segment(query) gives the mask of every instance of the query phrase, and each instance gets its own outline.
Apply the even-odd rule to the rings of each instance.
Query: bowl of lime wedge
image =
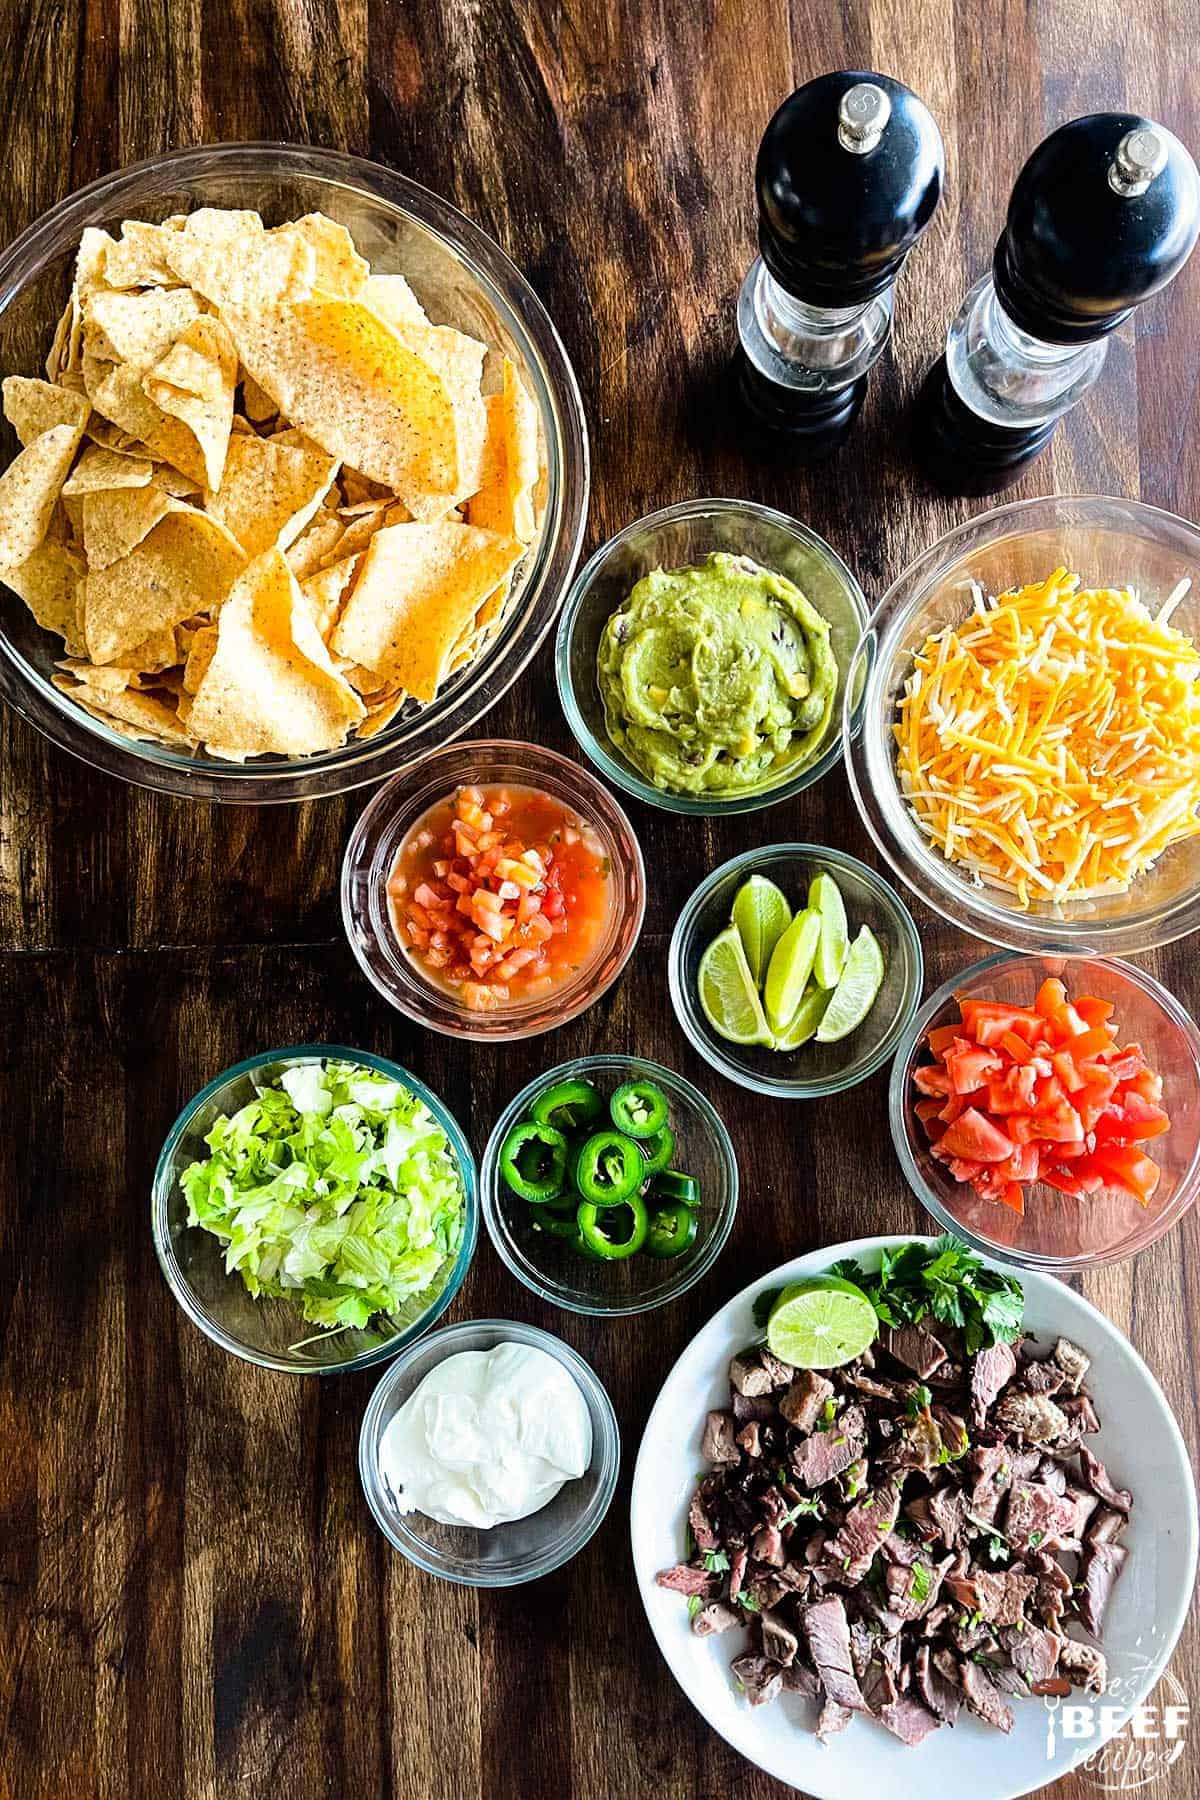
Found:
[[[686,1035],[711,1066],[732,1081],[761,1094],[794,1099],[817,1098],[852,1087],[892,1056],[919,1003],[924,975],[920,941],[910,912],[895,892],[872,868],[842,852],[813,844],[781,844],[744,853],[715,869],[692,895],[676,923],[668,958],[672,1003]]]

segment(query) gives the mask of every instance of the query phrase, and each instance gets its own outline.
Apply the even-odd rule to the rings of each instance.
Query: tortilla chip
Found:
[[[80,299],[98,287],[103,287],[106,282],[105,271],[108,253],[117,243],[106,230],[90,226],[83,229],[77,254],[74,276],[74,285]]]
[[[371,274],[360,296],[380,318],[397,330],[407,325],[429,326],[430,320],[405,277],[399,274]]]
[[[94,353],[144,371],[159,361],[183,332],[201,313],[200,302],[188,288],[181,287],[130,292],[101,289],[93,292],[84,303],[85,330]],[[98,342],[93,335],[97,332],[102,335]]]
[[[270,234],[251,229],[222,235],[195,234],[190,224],[164,252],[178,275],[198,293],[221,309],[231,308],[253,312],[272,307],[311,291],[315,257],[312,247],[297,231],[284,229]]]
[[[44,366],[46,378],[52,383],[58,383],[63,375],[69,370],[72,345],[78,353],[77,333],[79,324],[79,310],[76,292],[73,286],[71,294],[59,319]]]
[[[180,722],[176,713],[161,700],[131,687],[116,690],[99,688],[87,683],[77,683],[72,675],[55,675],[53,682],[90,714],[123,735],[165,744],[190,746],[195,741]]]
[[[0,577],[26,604],[40,628],[54,632],[62,638],[69,653],[83,648],[79,628],[79,587],[85,573],[85,563],[78,554],[60,542],[48,539],[40,545],[24,563],[4,571]]]
[[[189,711],[189,729],[210,746],[228,745],[250,754],[304,755],[341,746],[349,728],[365,716],[362,702],[334,668],[303,598],[279,550],[273,549],[251,563],[235,586],[218,620],[218,646]]]
[[[356,733],[357,739],[366,739],[375,736],[386,727],[407,702],[408,696],[402,689],[376,701],[374,705],[368,705],[366,718],[360,723]]]
[[[114,663],[152,632],[167,629],[198,613],[217,613],[245,564],[245,555],[218,523],[192,508],[180,507],[167,514],[130,554],[103,570],[89,572],[84,585],[84,630],[90,658],[95,663]]]
[[[207,510],[229,529],[251,558],[277,544],[285,550],[311,521],[337,473],[337,464],[312,443],[262,439],[252,435],[238,435],[230,438],[224,476],[218,491],[207,496]]]
[[[243,363],[284,414],[331,455],[398,494],[414,509],[433,495],[441,511],[453,503],[459,468],[453,400],[440,376],[366,307],[356,302],[317,295],[287,307],[222,309]]]
[[[370,274],[370,265],[356,250],[352,236],[345,227],[318,212],[305,215],[290,224],[275,230],[295,232],[311,246],[314,254],[313,285],[332,294],[353,298],[360,293]]]
[[[192,696],[196,693],[216,651],[218,639],[218,628],[214,625],[206,625],[196,632],[192,639],[183,673],[183,690]]]
[[[154,478],[159,486],[176,498],[187,498],[200,495],[205,491],[203,481],[198,481],[174,468],[169,464],[163,463],[156,466]]]
[[[167,415],[144,391],[140,373],[132,364],[98,362],[85,353],[84,370],[93,407],[116,428],[116,439],[97,430],[95,419],[89,421],[88,435],[110,448],[120,448],[122,432],[125,447],[139,445],[154,459],[167,461],[189,478],[195,490],[204,485],[205,465],[192,432],[180,421]]]
[[[363,553],[345,558],[329,565],[300,582],[300,590],[310,608],[320,636],[327,643],[339,616],[343,602],[363,562]]]
[[[10,375],[3,380],[3,410],[21,444],[26,447],[53,426],[65,424],[76,426],[82,431],[90,413],[90,404],[84,396],[49,382]]]
[[[144,487],[150,482],[154,468],[150,461],[89,444],[83,451],[62,490],[64,497],[78,496],[115,489]]]
[[[434,523],[406,523],[383,528],[372,538],[361,573],[334,632],[333,647],[339,656],[372,670],[384,681],[396,681],[420,701],[433,700],[456,642],[486,596],[496,588],[524,553],[520,542],[458,522],[441,521]]]
[[[312,521],[286,549],[285,558],[294,576],[301,581],[333,559],[343,535],[344,523],[337,513],[322,506],[317,511]]]
[[[513,363],[505,357],[501,392],[486,397],[487,428],[479,489],[468,502],[466,512],[470,523],[530,542],[536,530],[532,493],[539,476],[537,412]]]
[[[262,423],[275,417],[277,410],[274,402],[246,371],[240,370],[243,406],[247,420],[257,423]]]
[[[174,234],[171,228],[128,219],[122,224],[120,240],[108,249],[104,262],[104,278],[110,288],[119,289],[147,286],[170,286],[176,283],[177,277],[163,254],[163,242]]]
[[[80,426],[59,423],[21,451],[0,477],[0,571],[26,563],[46,537],[54,510],[80,440]]]
[[[237,359],[230,335],[219,319],[202,314],[188,326],[165,355],[143,378],[143,388],[149,398],[166,414],[179,420],[194,437],[203,459],[207,486],[212,489],[220,488],[232,426]]]
[[[229,209],[210,207],[201,207],[186,215],[174,215],[165,222],[168,226],[175,225],[191,240],[199,240],[211,244],[221,244],[231,239],[264,233],[264,223],[258,212],[250,209]]]
[[[158,485],[148,484],[140,487],[119,488],[85,494],[82,503],[82,535],[89,571],[102,570],[130,554],[176,503]]]

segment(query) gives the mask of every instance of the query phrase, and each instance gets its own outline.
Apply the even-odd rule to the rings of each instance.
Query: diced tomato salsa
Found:
[[[936,1156],[958,1181],[970,1184],[980,1196],[1024,1213],[1026,1188],[1039,1182],[1078,1199],[1113,1188],[1147,1206],[1158,1185],[1161,1171],[1142,1146],[1169,1129],[1170,1118],[1161,1104],[1163,1084],[1137,1045],[1118,1046],[1112,1004],[1084,994],[1071,1002],[1061,980],[1044,980],[1030,1008],[992,1001],[962,1000],[959,1021],[932,1029],[926,1039],[934,1061],[914,1071],[915,1110]]]
[[[559,800],[539,790],[513,785],[498,787],[464,787],[425,814],[400,848],[387,883],[391,915],[399,939],[433,980],[457,993],[472,1011],[492,1010],[547,994],[568,981],[591,957],[603,938],[611,901],[608,859],[596,831]]]

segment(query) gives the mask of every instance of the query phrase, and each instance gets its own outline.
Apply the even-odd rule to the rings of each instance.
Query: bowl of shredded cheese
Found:
[[[898,875],[938,913],[988,941],[1007,947],[1137,952],[1173,941],[1200,926],[1200,528],[1139,502],[1103,497],[1057,497],[1005,505],[953,530],[918,558],[889,589],[870,620],[845,689],[862,707],[844,718],[845,757],[852,789],[869,832]]]

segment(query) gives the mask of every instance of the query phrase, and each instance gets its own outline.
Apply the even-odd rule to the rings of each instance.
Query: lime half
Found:
[[[702,956],[698,973],[698,994],[702,1009],[710,1025],[724,1039],[739,1044],[761,1044],[772,1047],[774,1040],[768,1025],[737,927],[731,924],[710,943]]]
[[[857,1286],[838,1277],[828,1275],[809,1278],[786,1288],[771,1310],[766,1339],[772,1355],[803,1369],[840,1367],[863,1353],[876,1338],[879,1323],[870,1300]]]
[[[817,1042],[831,1043],[842,1040],[861,1025],[872,1009],[884,979],[884,961],[880,945],[870,928],[864,925],[850,947],[840,978],[816,1033]]]
[[[827,990],[836,987],[844,965],[849,943],[849,934],[845,908],[841,892],[832,876],[822,871],[810,883],[808,899],[809,908],[818,912],[821,920],[820,940],[814,961],[813,974],[819,985]]]
[[[811,910],[805,910],[794,918],[777,943],[767,971],[764,994],[766,1015],[773,1031],[777,1033],[787,1026],[798,1006],[811,973],[820,938],[820,915]]]
[[[810,984],[786,1028],[777,1036],[775,1049],[784,1052],[798,1048],[814,1036],[829,1004],[830,996],[828,991],[814,984]]]
[[[739,889],[732,906],[732,922],[737,928],[753,979],[760,987],[764,979],[774,948],[792,920],[791,909],[785,896],[775,884],[765,877],[754,874]]]

